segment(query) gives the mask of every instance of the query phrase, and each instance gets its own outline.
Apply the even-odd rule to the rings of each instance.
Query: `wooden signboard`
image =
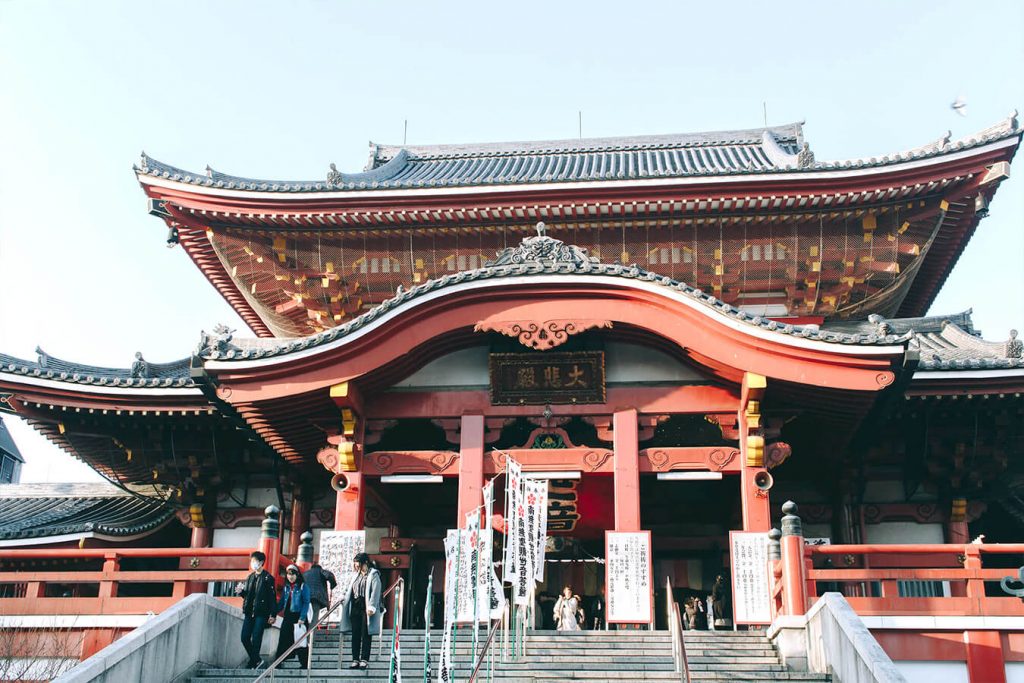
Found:
[[[606,551],[605,591],[607,607],[607,624],[622,623],[636,624],[653,622],[653,581],[650,531],[626,532],[605,531]]]
[[[768,624],[772,623],[771,604],[771,578],[769,573],[767,552],[768,536],[767,532],[754,532],[730,531],[730,544],[734,624]]]
[[[586,351],[580,352],[508,353],[491,353],[489,359],[491,403],[497,405],[593,404],[605,402],[605,372],[603,351]]]

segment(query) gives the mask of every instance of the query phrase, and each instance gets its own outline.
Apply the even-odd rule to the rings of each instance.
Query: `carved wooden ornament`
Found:
[[[585,319],[555,319],[557,320],[537,321],[522,320],[516,321],[500,321],[484,320],[477,323],[473,330],[477,332],[497,332],[509,337],[516,337],[521,344],[529,348],[542,351],[552,349],[565,343],[570,336],[595,328],[611,328],[613,323],[609,320]]]

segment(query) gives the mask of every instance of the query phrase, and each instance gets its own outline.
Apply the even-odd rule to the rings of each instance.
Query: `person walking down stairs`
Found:
[[[310,592],[297,565],[291,563],[286,570],[286,581],[280,600],[277,604],[275,614],[283,611],[283,620],[280,626],[279,640],[275,659],[281,657],[296,641],[296,637],[303,639],[310,623]],[[292,653],[298,660],[301,668],[308,668],[308,647],[297,647]]]
[[[243,597],[243,622],[241,632],[241,641],[248,655],[246,667],[252,669],[262,664],[260,653],[264,632],[269,620],[273,618],[276,597],[273,576],[263,568],[266,558],[264,553],[256,551],[250,554],[250,572],[244,584],[240,583],[236,586],[235,593]]]
[[[340,623],[340,633],[351,633],[352,661],[350,668],[367,669],[369,664],[372,636],[379,635],[381,629],[382,607],[382,585],[380,575],[367,553],[358,553],[353,560],[353,568],[356,573],[344,599]]]

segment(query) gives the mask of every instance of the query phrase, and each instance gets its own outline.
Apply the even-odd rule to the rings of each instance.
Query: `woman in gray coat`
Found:
[[[340,629],[342,633],[351,633],[352,651],[352,663],[349,668],[367,669],[370,655],[372,636],[379,635],[381,629],[382,607],[382,585],[379,573],[366,553],[359,553],[354,557],[353,568],[357,573],[345,596],[340,621]]]

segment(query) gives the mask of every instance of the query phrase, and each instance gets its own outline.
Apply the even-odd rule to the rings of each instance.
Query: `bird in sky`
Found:
[[[950,107],[958,114],[963,117],[967,117],[967,109],[966,111],[967,103],[965,99],[962,95],[956,98],[951,104]]]

